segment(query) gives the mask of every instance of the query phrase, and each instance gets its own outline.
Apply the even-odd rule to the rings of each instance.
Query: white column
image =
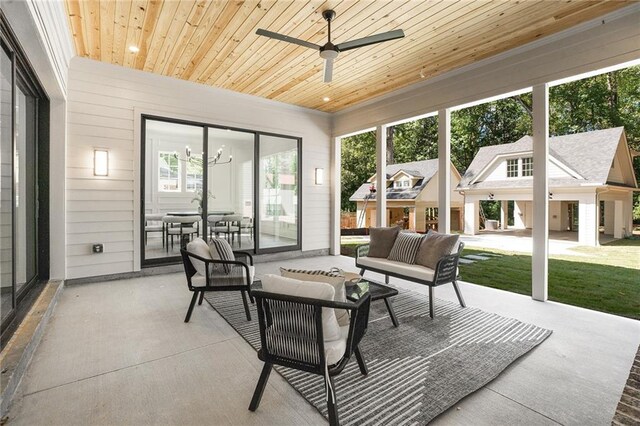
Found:
[[[618,239],[624,237],[624,231],[625,226],[624,221],[624,204],[622,200],[616,200],[611,204],[614,204],[614,221],[613,234],[614,238]]]
[[[503,230],[507,230],[508,222],[508,201],[506,200],[502,200],[501,203],[501,220],[500,218],[501,224],[501,229]]]
[[[533,239],[532,262],[532,296],[534,300],[544,301],[548,300],[548,231],[549,225],[548,208],[548,162],[549,150],[548,137],[549,120],[548,97],[548,84],[541,84],[533,87],[533,224],[532,235]]]
[[[604,233],[610,235],[614,235],[614,223],[615,201],[604,201]]]
[[[330,182],[331,187],[330,191],[331,197],[330,241],[330,254],[338,256],[340,253],[341,235],[340,237],[341,198],[341,138],[337,137],[332,139]]]
[[[623,208],[624,216],[625,229],[624,232],[625,236],[631,236],[633,229],[633,192],[629,192],[624,203],[624,210]]]
[[[440,233],[451,233],[451,219],[450,215],[451,207],[451,177],[450,156],[451,134],[450,130],[451,120],[451,114],[449,109],[445,109],[438,112],[438,229]]]
[[[464,233],[470,235],[476,235],[479,231],[479,221],[478,217],[479,213],[479,201],[473,199],[465,198],[464,219]]]
[[[579,221],[578,230],[579,243],[582,245],[593,246],[597,246],[598,242],[598,211],[595,191],[594,193],[580,197],[578,201],[578,217]]]
[[[381,125],[376,127],[376,187],[377,191],[376,196],[376,227],[382,227],[387,226],[386,190],[386,185],[387,181],[386,176],[386,150],[387,146],[386,135],[386,130],[387,126]]]
[[[525,223],[526,207],[525,201],[521,201],[515,200],[514,203],[514,228],[519,229],[525,229],[526,227]]]

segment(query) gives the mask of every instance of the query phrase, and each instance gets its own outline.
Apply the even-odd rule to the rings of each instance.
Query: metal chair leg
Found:
[[[360,276],[363,276],[365,272],[365,270],[363,267],[360,271]]]
[[[429,286],[429,308],[430,316],[433,320],[434,316],[434,299],[433,292],[434,294],[433,287],[434,286]]]
[[[187,314],[184,321],[185,323],[189,322],[191,315],[197,299],[199,291],[194,291]]]
[[[272,369],[272,364],[266,363],[263,368],[257,385],[254,392],[249,408],[250,411],[255,411],[259,405],[265,388]]]
[[[241,292],[243,301],[243,303],[246,315],[247,321],[251,321],[251,316],[249,308],[247,301],[246,293],[243,289]]]
[[[200,293],[199,302],[198,300],[198,305],[201,305],[203,301],[204,297],[204,291],[201,291]]]
[[[354,350],[354,352],[359,368],[362,374],[366,376],[368,373],[368,369],[365,361],[358,347],[357,346]]]
[[[387,308],[389,314],[394,326],[396,327],[400,326],[390,301],[388,297],[383,299]]]
[[[388,284],[389,284],[389,275],[385,275],[385,283]]]
[[[454,280],[452,283],[461,307],[466,307],[466,305],[463,298],[459,288],[456,281]]]
[[[339,424],[337,403],[336,398],[333,380],[332,380],[331,376],[327,374],[325,377],[325,380],[327,392],[327,405],[329,418],[329,422],[330,426],[338,426]]]

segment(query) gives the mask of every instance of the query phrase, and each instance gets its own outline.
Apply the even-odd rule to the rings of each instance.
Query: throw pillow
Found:
[[[397,237],[393,246],[389,254],[388,259],[393,261],[397,261],[409,264],[413,264],[415,260],[416,254],[423,238],[423,235],[416,233],[400,232]]]
[[[418,251],[415,261],[415,263],[433,269],[435,269],[439,260],[444,256],[452,254],[452,251],[458,247],[459,234],[443,234],[430,230],[423,241]]]
[[[305,281],[316,282],[324,282],[334,286],[335,296],[334,301],[341,302],[346,302],[345,278],[344,275],[320,270],[301,270],[280,268],[281,275],[284,277]],[[348,310],[340,309],[335,310],[338,323],[342,326],[348,326],[350,321]]]
[[[187,244],[186,249],[189,252],[206,259],[211,259],[209,247],[203,239],[199,238],[195,238]],[[198,260],[194,258],[190,257],[190,260],[193,266],[196,270],[199,275],[206,276],[206,266],[205,262]]]
[[[235,256],[231,247],[229,243],[225,239],[219,238],[213,238],[210,243],[209,249],[212,259],[227,261],[235,261]],[[232,265],[226,264],[222,264],[222,270],[227,274],[231,273]],[[220,266],[220,264],[215,266]]]
[[[315,299],[328,300],[334,300],[335,294],[334,288],[329,283],[304,281],[269,274],[263,276],[262,281],[262,287],[264,291],[274,293]],[[322,315],[323,337],[325,342],[341,340],[341,331],[335,315],[334,309],[328,308],[322,308]]]
[[[400,231],[400,227],[396,226],[392,227],[379,227],[377,228],[373,227],[369,228],[370,241],[368,257],[387,258],[389,255],[397,236]]]

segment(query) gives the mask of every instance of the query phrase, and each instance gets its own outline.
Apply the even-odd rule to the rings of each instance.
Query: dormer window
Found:
[[[522,176],[525,177],[529,177],[533,176],[533,159],[532,157],[528,157],[526,158],[522,158]]]
[[[410,186],[410,180],[408,179],[401,179],[394,182],[394,188],[398,188],[400,189],[405,188],[409,188]]]
[[[515,159],[508,159],[507,162],[507,177],[510,178],[514,177],[518,177],[518,160],[517,158]]]

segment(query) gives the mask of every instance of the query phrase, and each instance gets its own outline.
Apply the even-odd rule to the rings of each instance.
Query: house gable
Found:
[[[495,156],[493,160],[470,183],[471,184],[482,182],[523,179],[532,179],[532,173],[528,174],[526,171],[527,167],[527,159],[532,159],[534,154],[530,151],[523,151],[525,152],[512,153]],[[550,155],[549,160],[549,166],[548,170],[549,178],[572,179],[584,179],[577,172],[554,157]],[[508,176],[509,171],[516,176]]]
[[[611,167],[607,177],[607,183],[619,184],[633,187],[637,187],[637,182],[629,149],[627,143],[624,133],[621,136],[619,143],[616,149],[615,155],[611,163]]]

